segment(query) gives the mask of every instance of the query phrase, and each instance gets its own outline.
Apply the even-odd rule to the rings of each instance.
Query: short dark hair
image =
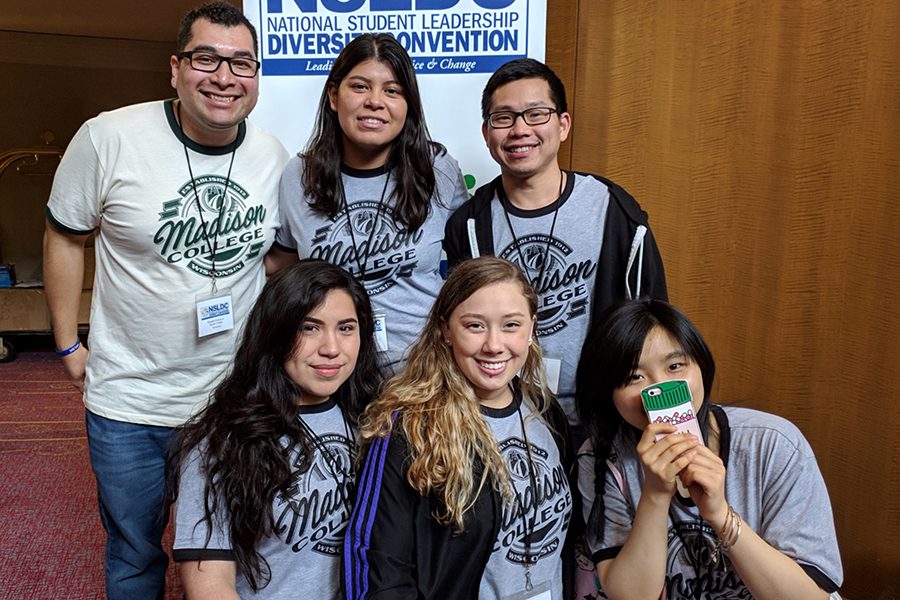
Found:
[[[567,111],[567,105],[565,87],[555,72],[542,62],[530,58],[514,59],[504,64],[495,71],[488,81],[482,95],[481,107],[483,120],[487,120],[491,107],[493,94],[500,87],[508,83],[522,79],[535,78],[545,80],[549,87],[551,101],[555,104],[555,108],[561,113]]]
[[[636,441],[641,434],[624,420],[613,402],[613,392],[626,383],[638,365],[646,338],[655,327],[662,327],[700,369],[704,388],[704,399],[697,415],[705,441],[708,434],[709,405],[715,372],[715,365],[711,352],[696,326],[682,313],[666,302],[647,298],[621,302],[612,306],[591,326],[583,347],[576,374],[576,406],[580,420],[589,431],[593,447],[596,500],[587,523],[588,532],[599,535],[603,527],[603,488],[607,472],[606,460],[611,456],[613,441],[622,429]]]
[[[204,19],[214,24],[231,27],[245,26],[250,32],[253,42],[253,49],[255,54],[259,54],[257,33],[253,24],[246,18],[242,12],[232,5],[223,1],[215,1],[198,6],[192,9],[183,17],[178,32],[176,52],[183,52],[192,39],[192,27],[195,21]]]
[[[682,313],[669,303],[655,299],[643,299],[619,302],[609,309],[591,326],[584,345],[578,367],[577,393],[579,397],[580,417],[586,425],[600,415],[600,419],[608,423],[618,420],[611,414],[605,415],[599,414],[610,410],[616,412],[612,399],[613,392],[626,383],[638,365],[645,341],[650,332],[658,326],[665,330],[700,369],[704,385],[705,401],[710,397],[715,370],[715,364],[710,350],[696,326]]]

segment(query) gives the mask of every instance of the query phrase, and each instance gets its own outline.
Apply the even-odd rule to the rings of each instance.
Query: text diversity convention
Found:
[[[427,52],[453,52],[514,51],[519,47],[518,12],[488,12],[484,13],[450,13],[362,14],[341,16],[295,16],[267,17],[266,44],[269,55],[288,54],[321,55],[337,54],[350,40],[365,32],[389,32],[412,54]]]

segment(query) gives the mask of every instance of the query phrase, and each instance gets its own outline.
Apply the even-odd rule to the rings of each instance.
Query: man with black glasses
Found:
[[[97,479],[100,514],[106,533],[106,585],[108,599],[163,599],[167,556],[160,543],[169,512],[164,490],[165,456],[172,431],[200,410],[232,359],[239,331],[264,283],[262,258],[271,245],[277,225],[277,184],[288,154],[276,139],[245,120],[258,100],[257,36],[254,27],[237,9],[222,1],[192,9],[182,21],[176,53],[170,58],[171,80],[178,99],[133,105],[102,114],[86,122],[71,141],[57,172],[48,204],[44,246],[44,276],[57,350],[74,385],[83,392],[91,463]],[[90,352],[78,339],[77,324],[86,238],[95,232],[96,270],[90,320]]]
[[[648,224],[646,214],[626,191],[604,177],[561,170],[558,160],[559,145],[568,138],[571,126],[563,83],[549,67],[533,59],[518,59],[502,65],[489,80],[482,95],[483,135],[490,153],[500,167],[501,175],[483,187],[451,217],[446,229],[445,246],[450,267],[464,259],[481,255],[497,255],[518,264],[526,273],[540,299],[536,331],[543,351],[548,382],[573,425],[577,437],[585,437],[577,424],[574,404],[575,370],[590,321],[616,300],[647,295],[665,300],[667,296],[663,264]]]

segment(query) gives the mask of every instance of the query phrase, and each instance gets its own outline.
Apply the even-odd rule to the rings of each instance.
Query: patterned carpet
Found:
[[[59,359],[50,352],[24,352],[14,361],[0,366],[0,511],[0,600],[103,599],[103,553],[104,535],[97,512],[95,485],[89,462],[81,398],[68,381]],[[174,568],[170,566],[167,599],[183,598]],[[171,530],[166,543],[171,544]]]

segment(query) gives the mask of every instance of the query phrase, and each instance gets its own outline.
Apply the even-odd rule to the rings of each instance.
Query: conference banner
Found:
[[[309,139],[326,77],[337,55],[352,39],[364,33],[384,32],[393,35],[408,50],[416,69],[431,138],[442,143],[459,162],[471,191],[500,173],[485,147],[481,131],[480,96],[488,78],[502,63],[525,56],[545,60],[546,0],[253,0],[244,3],[244,12],[258,29],[261,63],[260,100],[251,117],[256,124],[277,135],[291,154],[301,151]]]

